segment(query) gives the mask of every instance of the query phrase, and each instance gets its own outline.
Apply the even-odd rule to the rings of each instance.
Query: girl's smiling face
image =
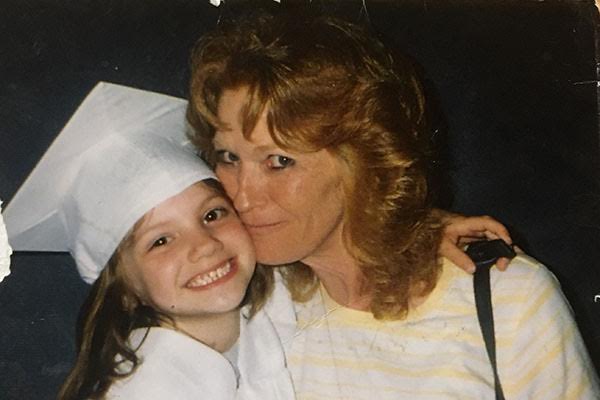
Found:
[[[177,195],[168,199],[146,213],[134,229],[132,244],[123,251],[123,264],[127,281],[144,303],[171,317],[178,326],[185,327],[186,322],[196,322],[200,318],[208,318],[237,309],[242,301],[255,267],[255,254],[251,240],[229,201],[216,190],[203,183],[196,183]]]

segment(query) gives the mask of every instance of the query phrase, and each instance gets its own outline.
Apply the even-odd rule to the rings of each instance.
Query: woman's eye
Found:
[[[217,150],[216,153],[216,162],[219,163],[228,164],[232,164],[238,161],[239,161],[239,157],[233,153],[230,152],[225,150]]]
[[[205,214],[203,219],[205,223],[209,223],[217,220],[222,218],[228,214],[228,210],[225,208],[215,208],[210,210]]]
[[[268,157],[269,165],[269,167],[273,169],[283,169],[288,167],[294,164],[295,160],[289,157],[284,156],[280,155],[272,155]]]

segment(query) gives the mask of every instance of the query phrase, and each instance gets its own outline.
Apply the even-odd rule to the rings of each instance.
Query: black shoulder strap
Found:
[[[477,268],[473,279],[475,301],[479,323],[482,333],[488,355],[493,369],[495,390],[497,400],[505,400],[497,370],[495,336],[490,284],[490,269],[500,257],[512,258],[516,256],[512,247],[499,238],[495,240],[474,242],[469,245],[466,252],[475,263]]]
[[[493,314],[491,299],[490,280],[490,269],[494,262],[478,263],[476,271],[474,275],[474,293],[477,312],[479,322],[488,355],[492,366],[495,383],[496,400],[505,400],[497,370],[495,336]]]

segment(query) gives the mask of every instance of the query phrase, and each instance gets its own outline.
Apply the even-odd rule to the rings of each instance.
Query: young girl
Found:
[[[44,156],[5,211],[11,244],[18,250],[70,251],[84,280],[95,283],[82,310],[76,363],[58,395],[60,399],[104,398],[141,399],[188,398],[231,399],[292,399],[294,395],[278,337],[269,318],[260,309],[273,283],[259,267],[255,273],[255,255],[251,240],[210,169],[198,158],[185,140],[184,101],[157,94],[101,83],[89,95]]]

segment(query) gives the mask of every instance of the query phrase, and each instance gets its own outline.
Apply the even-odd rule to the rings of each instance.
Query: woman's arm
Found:
[[[474,241],[484,239],[502,239],[509,244],[512,244],[512,240],[508,231],[505,226],[491,217],[487,216],[481,216],[469,217],[437,209],[435,210],[444,225],[444,233],[439,251],[440,255],[448,259],[466,271],[472,273],[475,271],[475,265],[463,250],[463,246]],[[500,258],[496,265],[499,270],[504,270],[508,267],[509,260],[505,258]]]
[[[551,272],[532,258],[522,255],[516,258],[509,271],[499,277],[492,290],[495,320],[500,322],[496,327],[496,350],[500,377],[506,397],[510,399],[599,399],[600,389],[597,376],[579,331],[574,320],[572,310],[561,290],[558,281]]]

